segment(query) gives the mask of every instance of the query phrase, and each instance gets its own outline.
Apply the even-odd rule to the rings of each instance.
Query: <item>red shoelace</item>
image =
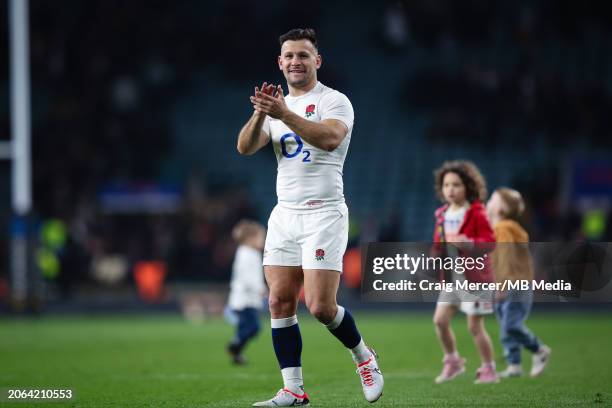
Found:
[[[370,359],[360,365],[358,369],[359,373],[362,378],[363,382],[366,386],[372,386],[374,382],[371,369],[369,366],[371,359]]]

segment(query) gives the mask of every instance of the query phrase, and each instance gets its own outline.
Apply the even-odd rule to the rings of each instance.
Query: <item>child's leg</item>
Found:
[[[433,320],[436,330],[437,335],[445,355],[453,355],[457,350],[455,337],[450,324],[451,320],[457,309],[455,305],[443,303],[437,303]]]
[[[532,293],[522,295],[517,303],[516,307],[520,312],[521,316],[520,335],[517,331],[517,337],[522,345],[533,353],[532,358],[532,365],[530,373],[531,378],[539,375],[543,372],[547,365],[550,357],[551,351],[550,347],[543,344],[540,341],[532,332],[528,330],[524,323],[530,311],[532,303]]]
[[[484,326],[484,315],[467,315],[468,328],[474,339],[474,342],[479,353],[483,364],[493,364],[493,348],[491,340]]]
[[[239,319],[236,334],[231,344],[231,348],[236,354],[240,354],[250,339],[256,336],[260,328],[259,320],[257,310],[253,308],[247,308],[238,312]]]
[[[538,338],[526,327],[524,323],[528,315],[531,305],[531,301],[523,299],[515,301],[508,302],[507,309],[507,316],[506,331],[514,343],[517,350],[518,358],[518,364],[520,364],[520,346],[523,346],[534,353],[539,350],[541,344]]]
[[[433,320],[439,340],[445,355],[444,355],[442,372],[436,377],[435,382],[439,384],[445,382],[450,381],[465,372],[465,359],[461,358],[457,351],[455,337],[450,325],[451,318],[455,314],[457,307],[451,303],[442,302],[438,302]]]
[[[521,363],[520,345],[513,333],[512,327],[513,323],[512,319],[513,315],[510,309],[513,302],[506,300],[499,302],[496,306],[498,313],[498,317],[500,325],[500,340],[502,344],[504,352],[504,358],[508,364],[520,365]]]

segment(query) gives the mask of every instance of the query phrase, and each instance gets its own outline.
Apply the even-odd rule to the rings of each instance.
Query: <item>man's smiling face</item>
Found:
[[[279,69],[282,70],[287,82],[289,86],[296,88],[304,88],[317,82],[316,70],[320,68],[321,64],[321,58],[313,44],[309,40],[303,39],[301,40],[288,40],[284,42],[281,48],[281,54],[278,58]]]

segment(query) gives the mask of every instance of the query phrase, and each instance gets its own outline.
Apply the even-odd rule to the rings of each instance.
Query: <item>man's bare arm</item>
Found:
[[[334,119],[330,119],[324,120],[318,123],[307,120],[290,111],[280,119],[294,132],[311,145],[327,151],[333,151],[341,144],[348,131],[346,125],[341,121]]]
[[[254,112],[252,116],[242,128],[238,135],[237,148],[238,152],[243,155],[252,155],[267,144],[271,138],[262,130],[266,115],[266,113],[258,110],[254,107]],[[274,85],[264,82],[262,85],[261,90],[257,87],[254,88],[254,94],[269,95],[274,93],[275,89]]]
[[[242,155],[252,155],[267,144],[270,140],[269,136],[264,133],[262,129],[266,114],[264,113],[255,111],[251,117],[243,127],[239,133],[237,144],[237,150]]]

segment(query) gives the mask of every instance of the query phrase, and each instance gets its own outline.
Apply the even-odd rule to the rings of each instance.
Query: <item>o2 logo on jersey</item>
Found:
[[[281,151],[284,157],[289,158],[293,158],[297,156],[301,153],[305,155],[302,159],[302,162],[311,162],[310,156],[311,152],[308,150],[304,150],[303,147],[304,145],[301,139],[297,134],[293,133],[287,133],[280,138]],[[296,148],[293,152],[289,152],[287,148],[287,139],[291,138],[295,139],[296,144]]]

